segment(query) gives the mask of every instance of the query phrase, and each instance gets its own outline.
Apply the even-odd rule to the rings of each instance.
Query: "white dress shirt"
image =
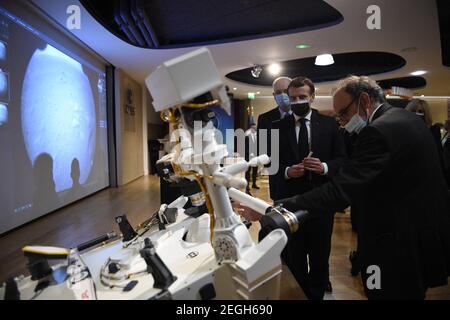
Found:
[[[310,150],[310,152],[312,147],[311,144],[311,120],[312,110],[310,110],[310,112],[304,117],[305,119],[305,123],[307,128],[308,136],[308,142]],[[297,142],[298,144],[298,140],[300,128],[300,117],[295,114],[293,114],[295,119],[295,129]],[[323,168],[324,166],[324,171],[323,175],[326,175],[328,172],[328,167],[326,163],[322,162]],[[285,171],[285,177],[286,179],[290,179],[290,178],[287,173],[289,168],[288,166]]]
[[[448,131],[444,136],[441,142],[443,147],[444,147],[444,146],[448,139],[450,139],[450,134]]]
[[[383,105],[383,103],[381,104],[375,108],[375,109],[369,118],[369,123],[371,123],[375,114],[379,108]]]

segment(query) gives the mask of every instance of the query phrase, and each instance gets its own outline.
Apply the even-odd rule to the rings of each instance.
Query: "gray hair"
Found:
[[[276,82],[281,81],[279,80],[283,80],[292,81],[292,79],[288,77],[282,76],[277,78],[273,81],[272,86],[273,89],[274,87]]]
[[[412,112],[424,114],[424,118],[425,122],[429,128],[432,124],[432,118],[428,103],[424,100],[418,99],[412,99],[404,109]]]
[[[386,103],[386,98],[383,89],[372,79],[366,76],[353,76],[353,75],[339,81],[336,88],[333,89],[333,97],[337,91],[343,89],[354,98],[358,98],[362,93],[366,92],[370,96],[371,100],[380,103]]]

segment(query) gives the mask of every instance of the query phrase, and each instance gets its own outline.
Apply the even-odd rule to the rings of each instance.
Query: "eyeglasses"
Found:
[[[345,118],[346,113],[347,115],[348,110],[351,106],[356,100],[356,98],[354,98],[349,104],[338,113],[336,114],[335,118],[337,119],[341,119]]]

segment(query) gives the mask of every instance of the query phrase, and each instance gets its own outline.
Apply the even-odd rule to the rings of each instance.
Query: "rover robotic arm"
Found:
[[[234,262],[242,258],[243,254],[254,245],[247,228],[233,211],[227,189],[231,187],[241,188],[246,186],[245,179],[235,177],[233,173],[244,171],[249,165],[245,162],[223,169],[221,165],[223,159],[228,155],[226,145],[218,144],[215,138],[216,131],[213,124],[215,113],[209,107],[213,105],[220,105],[230,114],[230,102],[209,51],[205,47],[167,62],[157,68],[146,80],[146,84],[153,97],[155,110],[162,112],[162,117],[172,123],[174,128],[171,139],[177,142],[172,153],[168,157],[171,161],[176,176],[196,180],[206,198],[206,204],[211,223],[211,239],[215,254],[218,262]],[[286,239],[281,236],[279,240],[282,248],[286,242]]]
[[[287,242],[287,234],[296,231],[303,215],[299,213],[294,214],[280,207],[274,207],[256,198],[249,196],[237,189],[246,187],[247,180],[234,176],[238,173],[244,172],[251,166],[269,163],[268,155],[257,156],[249,162],[244,161],[222,168],[221,163],[228,154],[226,146],[216,142],[214,124],[215,112],[209,108],[213,105],[219,105],[230,114],[230,103],[221,80],[210,53],[205,47],[167,62],[157,68],[146,80],[146,85],[153,97],[155,110],[161,111],[163,120],[171,123],[174,130],[171,140],[177,143],[172,152],[162,162],[170,161],[175,177],[188,179],[197,182],[205,199],[206,207],[210,217],[211,242],[217,262],[229,264],[233,274],[230,278],[239,279],[244,288],[238,289],[241,297],[250,298],[259,297],[250,293],[276,275],[281,271],[280,253]],[[248,230],[232,207],[230,197],[251,207],[264,214],[264,218],[274,230],[262,241],[256,245],[252,240]],[[257,286],[255,280],[259,281]]]

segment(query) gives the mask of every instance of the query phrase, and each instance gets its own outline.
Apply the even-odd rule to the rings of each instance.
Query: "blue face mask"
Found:
[[[280,107],[283,112],[289,112],[290,110],[290,100],[288,94],[284,93],[280,93],[282,94],[275,95],[275,100],[278,106]]]

